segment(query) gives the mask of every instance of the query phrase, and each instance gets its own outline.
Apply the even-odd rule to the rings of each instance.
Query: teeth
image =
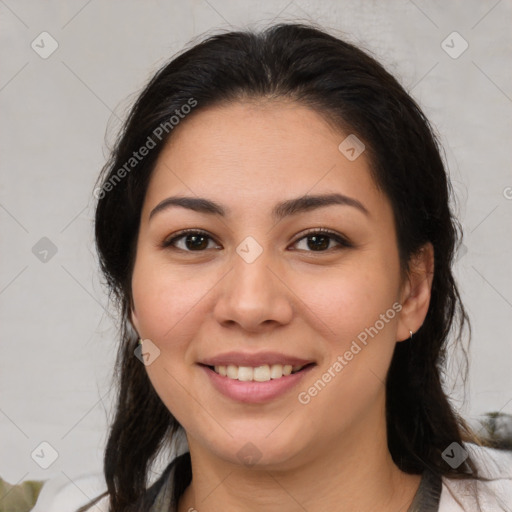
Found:
[[[227,365],[227,374],[226,372],[227,377],[231,378],[232,379],[238,379],[238,367],[237,367],[233,365],[229,365],[228,367]]]
[[[283,376],[283,366],[281,365],[275,364],[277,365],[272,365],[270,369],[270,377],[271,379],[275,379],[279,378]]]
[[[238,370],[238,380],[241,381],[249,381],[253,380],[253,369],[250,367],[239,367]]]
[[[250,367],[230,365],[226,366],[215,366],[214,371],[222,376],[225,376],[231,379],[242,381],[249,381],[264,382],[273,379],[278,379],[296,372],[303,368],[303,366],[298,366],[276,364],[272,365],[264,365],[256,367]]]
[[[268,381],[271,379],[271,375],[270,368],[268,365],[262,365],[264,366],[260,366],[253,369],[253,380],[256,381],[261,382]]]

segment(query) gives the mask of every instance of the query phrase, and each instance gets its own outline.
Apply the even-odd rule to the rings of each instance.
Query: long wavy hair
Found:
[[[421,109],[395,78],[365,51],[312,25],[284,23],[259,31],[236,31],[211,35],[174,58],[154,75],[133,105],[108,162],[98,180],[95,236],[101,269],[120,314],[120,342],[116,368],[118,383],[117,403],[104,455],[104,469],[111,512],[144,510],[152,465],[182,428],[154,391],[144,367],[134,355],[138,337],[129,324],[129,315],[132,302],[131,280],[142,205],[155,162],[172,133],[172,116],[185,113],[192,116],[208,106],[262,99],[289,99],[313,109],[344,133],[352,133],[364,142],[375,182],[390,200],[393,209],[402,271],[407,272],[409,259],[428,241],[434,246],[435,266],[430,304],[424,323],[412,340],[397,343],[386,380],[386,419],[389,451],[398,467],[407,473],[420,474],[426,469],[455,478],[478,478],[477,468],[470,455],[457,469],[443,461],[442,453],[451,443],[469,441],[482,444],[452,407],[442,385],[446,370],[447,342],[452,339],[454,346],[463,346],[470,333],[468,320],[452,272],[452,263],[462,233],[450,207],[452,193],[436,136]],[[149,136],[154,146],[143,159],[132,161],[134,151],[148,144]],[[196,102],[192,110],[182,107]],[[186,116],[181,115],[179,122],[186,123]],[[467,356],[463,376],[467,375]]]

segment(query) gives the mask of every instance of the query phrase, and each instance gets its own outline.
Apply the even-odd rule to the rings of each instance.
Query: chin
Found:
[[[296,463],[303,453],[312,453],[305,442],[300,442],[300,438],[288,429],[284,429],[281,436],[275,432],[268,434],[266,429],[252,427],[244,430],[238,435],[233,434],[227,441],[221,444],[216,439],[211,439],[207,444],[216,456],[233,464],[256,468],[272,470],[291,469]],[[272,432],[271,428],[268,432]]]

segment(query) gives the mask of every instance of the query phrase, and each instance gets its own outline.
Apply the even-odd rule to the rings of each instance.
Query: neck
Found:
[[[193,478],[180,500],[178,512],[194,510],[201,512],[212,512],[219,509],[226,510],[280,512],[291,510],[306,510],[310,512],[318,512],[327,510],[368,512],[378,510],[382,512],[402,510],[406,511],[412,501],[421,479],[420,475],[410,475],[403,472],[395,465],[387,448],[386,430],[376,418],[365,418],[365,421],[353,426],[350,432],[345,431],[337,439],[319,440],[317,445],[302,456],[300,461],[285,469],[274,467],[242,466],[231,463],[214,456],[193,440],[189,439]],[[384,422],[384,414],[379,417]]]

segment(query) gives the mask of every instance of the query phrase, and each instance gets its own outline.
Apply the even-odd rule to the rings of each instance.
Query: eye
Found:
[[[308,231],[306,235],[298,239],[294,244],[295,245],[304,240],[306,249],[303,248],[298,250],[305,250],[309,252],[326,252],[332,248],[331,243],[333,241],[338,244],[338,248],[348,248],[353,246],[347,239],[337,233],[321,228],[316,228]]]
[[[220,248],[215,242],[213,247],[209,244],[216,241],[205,231],[189,229],[181,231],[166,240],[161,244],[162,248],[172,248],[188,252],[202,252],[207,249]],[[332,246],[332,241],[340,248],[354,247],[348,240],[339,234],[323,228],[313,228],[307,232],[307,234],[296,240],[293,245],[297,245],[301,242],[305,241],[306,248],[298,248],[309,252],[324,252],[336,248]]]
[[[209,241],[213,242],[213,238],[206,232],[198,230],[183,230],[172,237],[165,240],[162,244],[162,248],[174,248],[188,252],[200,252],[211,247],[209,247]],[[218,248],[218,245],[212,248]]]

